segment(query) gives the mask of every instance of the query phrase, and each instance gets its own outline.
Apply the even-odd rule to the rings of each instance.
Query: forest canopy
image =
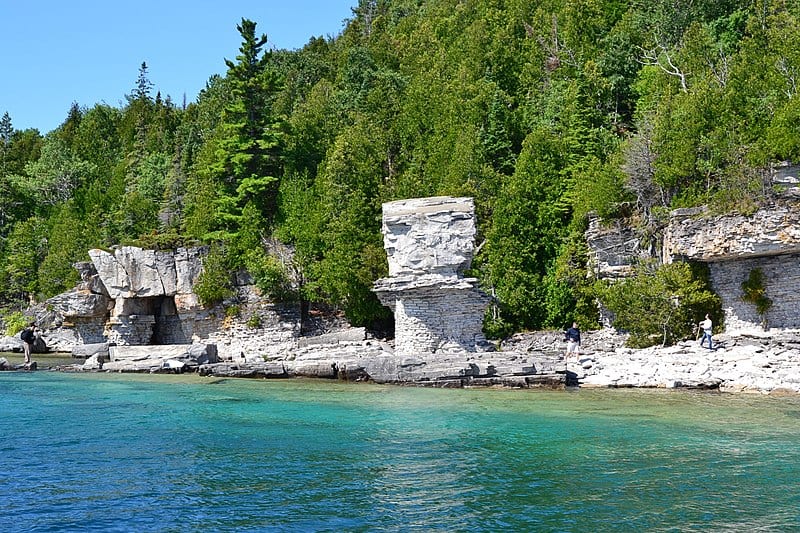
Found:
[[[275,50],[253,20],[241,19],[239,50],[223,50],[226,75],[210,77],[195,101],[180,106],[156,89],[143,62],[121,106],[73,104],[59,127],[43,135],[35,129],[16,130],[8,112],[0,120],[0,307],[12,311],[72,288],[78,275],[71,264],[87,259],[87,250],[125,244],[164,247],[204,243],[213,245],[214,263],[221,272],[247,269],[265,293],[274,298],[324,302],[343,310],[353,324],[373,326],[389,316],[370,289],[387,268],[380,230],[381,203],[402,198],[443,195],[475,197],[479,248],[472,272],[496,300],[485,321],[489,335],[564,325],[575,318],[586,326],[596,323],[595,290],[587,279],[584,232],[590,212],[605,218],[625,217],[646,230],[655,230],[671,208],[704,205],[720,212],[752,210],[768,197],[764,169],[776,162],[800,159],[800,3],[781,0],[717,0],[628,2],[616,0],[361,0],[338,37],[311,39],[301,50]],[[288,249],[290,261],[275,258]]]

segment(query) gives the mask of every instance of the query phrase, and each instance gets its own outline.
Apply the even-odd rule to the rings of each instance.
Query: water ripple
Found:
[[[0,488],[15,516],[0,515],[1,531],[534,531],[685,531],[698,529],[771,531],[800,530],[800,490],[795,481],[800,473],[795,403],[776,404],[774,400],[689,394],[547,393],[430,390],[299,382],[222,381],[210,388],[200,379],[35,375],[0,377],[0,399],[7,410],[2,426]]]

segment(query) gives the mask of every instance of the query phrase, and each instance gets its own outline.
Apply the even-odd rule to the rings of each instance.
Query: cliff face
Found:
[[[90,250],[89,255],[102,282],[111,298],[126,298],[185,295],[193,293],[192,287],[202,268],[202,258],[207,251],[203,248],[180,248],[174,251],[148,250],[127,246],[119,248],[112,253],[97,249]]]
[[[670,262],[676,259],[684,258],[697,261],[710,262],[777,255],[796,254],[800,253],[800,208],[796,205],[783,205],[760,210],[750,216],[730,215],[711,217],[702,217],[702,209],[687,209],[674,211],[664,235],[663,253],[665,262]]]
[[[663,258],[665,262],[683,259],[705,262],[709,265],[712,288],[722,298],[727,330],[747,328],[766,322],[770,326],[789,328],[800,328],[800,207],[796,204],[783,204],[759,210],[751,216],[733,215],[702,217],[700,210],[676,210],[664,234]],[[774,303],[763,318],[758,315],[753,305],[743,301],[742,284],[754,269],[760,269],[764,275],[766,294]]]
[[[673,211],[662,236],[662,245],[657,252],[664,263],[679,261],[693,261],[706,263],[709,267],[712,288],[722,301],[727,330],[735,330],[759,327],[765,322],[771,326],[785,328],[800,328],[800,204],[788,202],[762,209],[749,216],[740,215],[706,216],[703,208],[681,209]],[[643,253],[632,229],[620,223],[606,227],[601,226],[598,221],[592,221],[586,235],[590,251],[590,269],[599,279],[616,279],[630,274],[630,268]],[[760,269],[764,275],[766,294],[772,301],[772,306],[763,317],[759,316],[753,305],[743,300],[742,284],[754,269]]]
[[[635,234],[633,229],[620,221],[612,221],[605,223],[598,217],[591,217],[585,236],[589,250],[588,256],[589,260],[588,270],[598,279],[617,279],[626,277],[632,273],[632,269],[638,258],[648,256],[647,251],[641,247],[640,237]]]

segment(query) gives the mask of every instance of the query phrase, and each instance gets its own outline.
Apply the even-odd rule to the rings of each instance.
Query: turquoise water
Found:
[[[483,390],[441,390],[305,381],[214,380],[188,376],[33,373],[0,373],[0,459],[1,531],[693,531],[703,529],[734,531],[800,531],[800,399],[683,392],[621,390],[537,391]]]

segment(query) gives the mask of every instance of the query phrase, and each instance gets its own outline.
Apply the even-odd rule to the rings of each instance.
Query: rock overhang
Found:
[[[698,261],[707,263],[756,257],[765,257],[790,254],[800,254],[800,209],[797,205],[787,204],[759,210],[751,215],[740,215],[736,214],[713,216],[705,216],[703,209],[674,210],[664,234],[663,255],[664,263],[680,259]]]

